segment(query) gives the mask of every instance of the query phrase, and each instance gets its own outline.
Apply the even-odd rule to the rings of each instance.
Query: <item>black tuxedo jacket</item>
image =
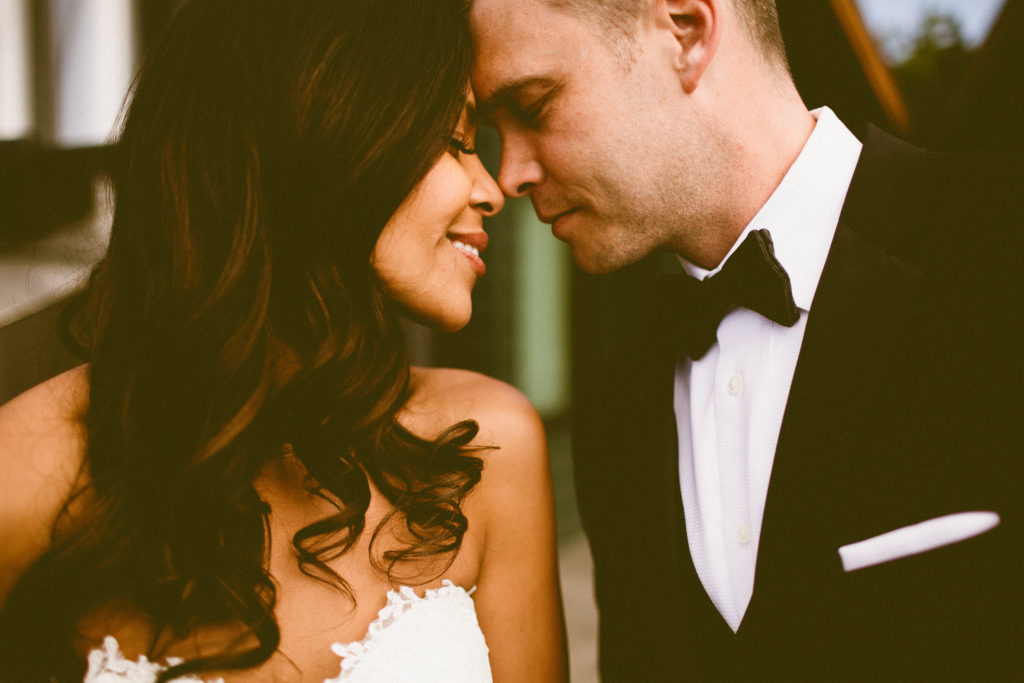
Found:
[[[779,438],[765,510],[752,600],[738,633],[731,631],[706,595],[689,557],[678,476],[677,434],[672,402],[675,353],[658,313],[658,294],[638,282],[647,276],[644,264],[595,283],[609,294],[597,315],[618,320],[617,331],[576,359],[573,437],[577,496],[595,561],[595,587],[600,616],[600,664],[603,681],[1020,678],[1024,643],[1021,511],[1022,449],[1022,291],[1019,268],[1020,201],[995,179],[911,147],[872,129],[868,135],[812,307]],[[838,547],[945,514],[973,510],[995,510],[1003,522],[992,531],[956,544],[852,572],[843,572]],[[589,334],[585,311],[575,333]]]

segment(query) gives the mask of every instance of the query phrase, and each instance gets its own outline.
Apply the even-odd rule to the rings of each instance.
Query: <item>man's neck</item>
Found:
[[[721,262],[745,228],[771,196],[800,153],[814,128],[816,122],[793,88],[764,103],[764,107],[739,106],[733,121],[738,159],[732,166],[715,224],[697,245],[692,258],[686,254],[681,254],[692,262],[706,269],[713,269]]]

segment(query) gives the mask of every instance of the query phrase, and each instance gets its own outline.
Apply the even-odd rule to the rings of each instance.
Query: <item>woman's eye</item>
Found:
[[[453,154],[457,159],[459,154],[463,154],[476,155],[476,149],[464,138],[459,135],[456,135],[451,138],[449,145],[451,150],[453,150]]]

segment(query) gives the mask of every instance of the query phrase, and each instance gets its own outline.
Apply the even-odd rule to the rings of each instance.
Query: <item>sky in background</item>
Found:
[[[922,17],[932,11],[952,15],[959,21],[963,36],[968,45],[974,46],[983,42],[1004,4],[1004,0],[856,0],[866,24],[890,59],[901,62],[911,41],[910,37],[914,35],[921,24]]]

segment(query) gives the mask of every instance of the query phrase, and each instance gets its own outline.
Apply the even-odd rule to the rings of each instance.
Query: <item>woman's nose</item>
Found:
[[[504,205],[504,197],[498,185],[477,157],[473,157],[473,186],[470,197],[470,204],[484,216],[492,216],[500,212]]]

